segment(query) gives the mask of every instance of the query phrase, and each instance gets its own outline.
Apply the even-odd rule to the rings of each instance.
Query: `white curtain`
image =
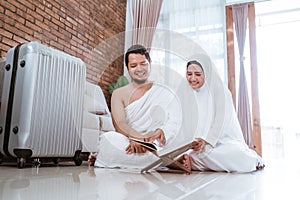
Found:
[[[126,21],[125,44],[125,53],[129,47],[134,44],[139,44],[144,45],[150,52],[152,44],[153,36],[155,32],[157,24],[160,14],[162,4],[162,0],[127,0],[126,17]],[[124,65],[124,74],[129,80],[130,78],[127,68]]]
[[[169,37],[162,37],[162,29],[165,35],[167,31],[174,32],[182,35],[191,40],[201,47],[210,57],[216,66],[219,73],[222,79],[226,84],[227,80],[226,51],[225,40],[226,23],[225,16],[225,4],[224,0],[190,0],[186,1],[178,0],[164,0],[162,5],[161,12],[152,44],[151,54],[153,62],[153,67],[152,71],[153,79],[158,79],[154,77],[160,77],[160,79],[166,79],[166,81],[172,81],[172,77],[167,73],[166,68],[173,70],[183,76],[185,75],[185,67],[186,63],[189,58],[184,57],[176,52],[170,52],[169,50],[174,44],[179,45],[180,48],[185,49],[189,48],[184,42],[179,44],[173,36],[175,35],[170,32]],[[154,49],[154,43],[163,43],[162,48],[158,49]],[[198,52],[194,52],[196,55]]]
[[[244,48],[245,44],[247,27],[248,9],[248,4],[237,4],[232,6],[232,9],[236,35],[238,45],[240,61],[240,71],[239,84],[238,107],[238,117],[246,143],[250,146],[252,146],[252,127],[251,114],[249,102],[247,82],[246,79],[244,65]]]
[[[150,50],[151,45],[153,36],[160,14],[162,4],[162,0],[127,0],[126,19],[126,31],[125,52],[132,44],[141,44]]]

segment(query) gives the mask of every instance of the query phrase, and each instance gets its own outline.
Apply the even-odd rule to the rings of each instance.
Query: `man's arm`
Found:
[[[134,129],[129,126],[126,122],[125,108],[124,99],[126,96],[126,88],[119,88],[113,92],[111,99],[111,108],[112,118],[116,131],[125,136],[129,138],[143,139],[140,133]],[[129,140],[129,144],[126,148],[125,150],[127,154],[136,153],[145,153],[146,149],[142,146],[136,142]]]
[[[111,112],[113,121],[116,131],[122,134],[127,137],[137,138],[138,139],[142,139],[141,134],[137,131],[129,126],[126,121],[125,109],[124,98],[126,95],[126,88],[119,88],[113,92],[111,99]]]

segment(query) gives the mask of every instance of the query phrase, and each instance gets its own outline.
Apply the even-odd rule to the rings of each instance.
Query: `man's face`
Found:
[[[203,86],[204,82],[205,82],[205,78],[204,73],[201,68],[197,65],[196,64],[192,64],[188,66],[186,74],[186,78],[189,84],[193,89],[197,89]]]
[[[128,59],[128,71],[131,78],[133,82],[140,84],[142,84],[146,82],[149,76],[150,70],[150,65],[148,61],[145,56],[146,55],[136,54],[129,54]]]

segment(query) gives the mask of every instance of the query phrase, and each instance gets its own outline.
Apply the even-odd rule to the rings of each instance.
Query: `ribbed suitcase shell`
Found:
[[[28,156],[28,152],[22,152],[23,150],[28,151],[33,151],[31,157],[52,157],[56,158],[67,157],[73,157],[77,151],[82,149],[81,138],[82,130],[84,90],[84,86],[86,77],[86,68],[84,62],[80,59],[36,42],[30,42],[17,47],[10,49],[7,53],[1,102],[0,121],[1,130],[0,139],[0,153],[7,156],[19,157]],[[19,48],[18,56],[15,52],[16,48]],[[18,63],[14,66],[14,58]]]

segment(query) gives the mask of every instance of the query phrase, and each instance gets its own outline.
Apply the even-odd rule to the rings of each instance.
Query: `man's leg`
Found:
[[[96,162],[97,154],[98,153],[90,153],[90,155],[88,157],[88,162],[89,166],[94,166],[95,160]]]

